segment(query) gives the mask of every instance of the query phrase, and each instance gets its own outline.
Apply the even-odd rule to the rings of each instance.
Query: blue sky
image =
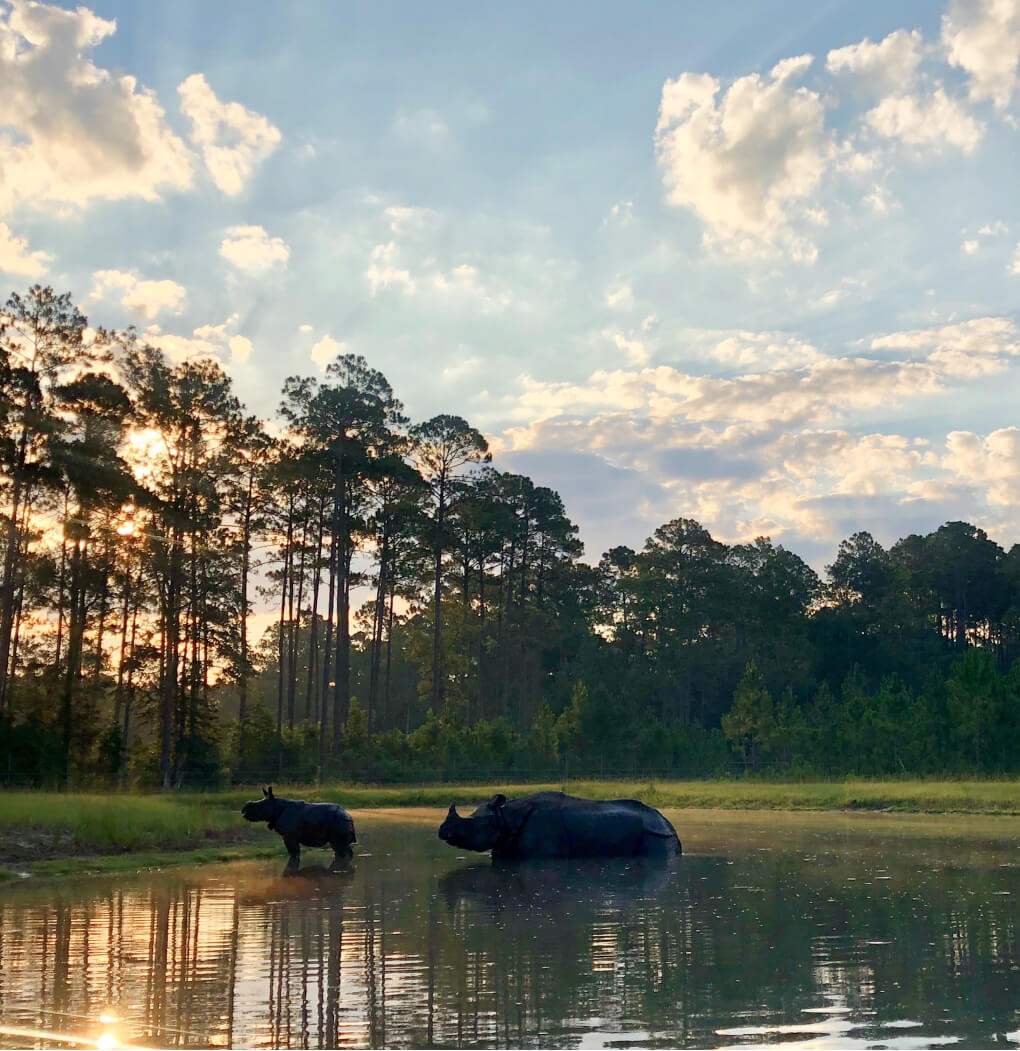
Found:
[[[1016,410],[1020,356],[1020,0],[878,3],[578,4],[158,4],[99,3],[76,8],[0,2],[0,278],[10,290],[40,280],[71,291],[96,324],[136,326],[173,356],[211,354],[225,363],[249,409],[270,416],[285,375],[317,372],[332,352],[356,350],[387,375],[414,420],[444,411],[463,415],[489,436],[498,465],[560,490],[593,558],[616,542],[638,546],[664,520],[689,515],[729,542],[766,534],[821,566],[849,532],[866,527],[885,543],[958,517],[978,523],[1006,546],[1020,539],[1020,439]]]

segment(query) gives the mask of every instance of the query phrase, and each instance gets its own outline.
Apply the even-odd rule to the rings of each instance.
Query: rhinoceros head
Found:
[[[272,785],[262,788],[263,798],[245,803],[241,811],[242,816],[247,820],[252,822],[267,821],[272,821],[279,809],[279,805],[273,794]]]
[[[438,830],[438,837],[457,848],[482,852],[491,849],[506,832],[507,824],[503,810],[507,802],[505,795],[500,794],[477,808],[469,818],[462,817],[457,813],[455,805],[451,804],[446,818]]]

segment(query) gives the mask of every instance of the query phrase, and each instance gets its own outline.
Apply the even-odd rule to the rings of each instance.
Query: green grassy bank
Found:
[[[162,866],[181,861],[227,860],[234,857],[279,853],[279,843],[267,839],[264,825],[247,825],[238,814],[241,804],[259,793],[249,790],[161,795],[0,792],[0,869],[57,874],[66,871],[128,869]],[[409,787],[339,785],[282,787],[278,794],[312,800],[334,800],[353,810],[417,807],[446,807],[452,801],[469,805],[500,791],[512,796],[546,788],[560,788],[577,795],[599,798],[633,797],[659,807],[737,810],[885,811],[936,814],[1020,814],[1020,781],[857,781],[790,783],[743,781],[694,782],[602,781],[546,785],[442,785]]]

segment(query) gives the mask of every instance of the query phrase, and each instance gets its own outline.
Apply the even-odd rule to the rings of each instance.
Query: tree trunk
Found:
[[[315,568],[311,614],[308,667],[308,673],[306,682],[305,709],[304,717],[306,722],[310,722],[316,714],[313,710],[313,697],[317,698],[316,688],[318,676],[318,607],[321,573],[322,546],[324,527],[325,498],[320,500],[314,562]]]
[[[251,523],[252,519],[255,477],[255,466],[250,465],[247,488],[242,517],[242,562],[240,578],[239,627],[239,675],[238,682],[239,702],[238,723],[244,723],[247,717],[249,666],[247,626],[248,606],[248,580],[250,569],[251,541]],[[242,731],[239,738],[241,753],[239,757],[243,762],[243,753],[245,736]]]
[[[432,690],[433,710],[438,715],[442,707],[445,692],[442,681],[441,606],[442,552],[443,548],[442,539],[445,520],[445,475],[440,475],[439,481],[434,558],[434,591],[433,614],[434,618],[433,639],[433,675]]]
[[[164,605],[164,659],[162,691],[160,775],[163,790],[168,791],[172,786],[171,745],[179,664],[179,596],[182,554],[178,529],[173,527],[170,536],[169,568]]]

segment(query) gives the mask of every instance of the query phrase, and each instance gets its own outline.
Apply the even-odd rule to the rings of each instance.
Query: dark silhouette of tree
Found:
[[[444,691],[441,634],[442,616],[441,611],[442,565],[446,544],[445,527],[450,484],[460,469],[472,463],[489,462],[488,444],[481,434],[459,416],[440,415],[411,428],[410,435],[412,456],[421,475],[431,488],[434,508],[433,529],[433,556],[434,562],[432,686],[432,700],[436,711],[443,707]]]

